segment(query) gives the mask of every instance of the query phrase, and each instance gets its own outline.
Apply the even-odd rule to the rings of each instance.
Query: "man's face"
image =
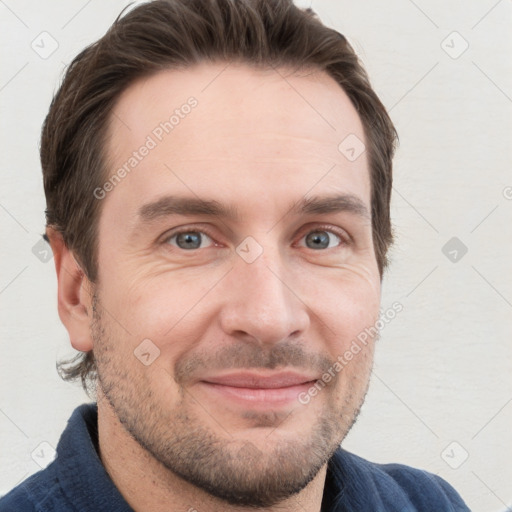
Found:
[[[324,73],[297,76],[283,70],[259,71],[245,65],[205,64],[182,71],[165,71],[134,83],[124,92],[113,112],[107,145],[109,178],[125,165],[103,200],[99,231],[99,273],[96,312],[91,326],[101,389],[124,428],[153,456],[174,474],[228,502],[267,506],[299,491],[316,475],[352,426],[366,393],[373,355],[373,339],[341,369],[336,364],[360,332],[377,321],[380,298],[380,279],[372,241],[369,173],[366,152],[353,161],[337,148],[350,133],[364,141],[363,127],[353,106],[338,84]],[[307,391],[329,370],[331,376],[311,394]],[[173,124],[164,125],[178,108]]]

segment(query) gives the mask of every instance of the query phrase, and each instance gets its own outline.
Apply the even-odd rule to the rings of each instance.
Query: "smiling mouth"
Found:
[[[222,398],[246,407],[263,407],[263,408],[284,406],[297,401],[298,395],[311,387],[318,379],[314,376],[289,371],[266,374],[247,372],[241,372],[204,378],[198,383],[208,392],[217,395]]]

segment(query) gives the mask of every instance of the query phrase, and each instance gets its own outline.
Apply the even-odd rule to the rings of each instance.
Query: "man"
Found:
[[[58,280],[59,316],[69,332],[71,344],[83,354],[62,372],[67,379],[79,377],[98,402],[77,408],[60,440],[55,461],[0,500],[0,511],[222,511],[247,510],[312,511],[468,510],[455,490],[439,477],[401,465],[372,464],[339,448],[364,400],[371,371],[383,273],[392,236],[389,213],[395,129],[344,36],[322,25],[311,10],[300,10],[288,0],[159,0],[137,7],[116,21],[107,34],[72,61],[43,128],[41,151],[47,207],[47,236],[53,249]]]

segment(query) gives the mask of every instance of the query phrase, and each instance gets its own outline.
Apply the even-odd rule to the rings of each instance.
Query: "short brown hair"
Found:
[[[207,61],[239,61],[256,66],[291,67],[314,69],[325,72],[336,80],[346,93],[356,109],[364,126],[370,170],[371,190],[372,233],[377,261],[381,277],[388,264],[387,251],[393,240],[390,216],[390,203],[392,184],[392,160],[398,136],[385,108],[372,88],[367,75],[354,50],[342,34],[323,25],[311,8],[300,9],[290,0],[156,0],[136,7],[118,18],[103,37],[82,51],[69,65],[62,84],[53,100],[42,130],[41,158],[47,207],[46,214],[47,225],[60,232],[67,247],[72,251],[90,281],[94,283],[97,279],[98,225],[102,202],[92,193],[107,177],[105,140],[112,108],[122,92],[138,78],[166,69],[181,69]],[[81,378],[84,387],[95,372],[94,355],[89,352],[74,358],[70,367],[59,366],[59,373],[66,379]]]

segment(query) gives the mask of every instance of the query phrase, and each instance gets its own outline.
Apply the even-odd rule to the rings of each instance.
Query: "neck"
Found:
[[[108,474],[121,494],[135,512],[150,510],[155,512],[184,511],[218,512],[247,511],[254,512],[255,508],[233,506],[190,484],[166,468],[140,445],[123,427],[107,400],[98,389],[98,429],[100,458]],[[320,512],[327,467],[326,463],[315,477],[302,491],[272,507],[258,510],[288,512],[300,510],[304,512]],[[168,507],[172,503],[172,510]]]

